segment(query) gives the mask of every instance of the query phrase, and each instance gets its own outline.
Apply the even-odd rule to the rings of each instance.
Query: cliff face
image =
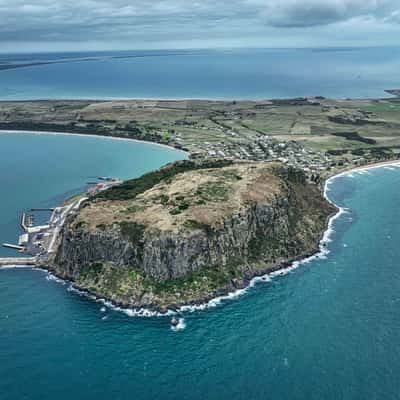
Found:
[[[328,217],[335,209],[324,199],[315,185],[306,183],[302,173],[277,164],[254,164],[246,163],[222,168],[183,173],[167,183],[162,182],[135,199],[135,204],[114,200],[93,202],[83,209],[77,219],[68,223],[63,232],[54,268],[57,274],[74,281],[77,285],[122,304],[136,307],[145,306],[160,308],[201,301],[236,287],[243,286],[249,278],[272,269],[283,263],[310,254],[316,250]],[[205,196],[209,201],[198,201],[199,194],[212,184],[212,196]],[[133,210],[131,214],[124,214],[125,207]],[[100,214],[97,224],[89,223]],[[188,181],[192,183],[185,187],[182,183]],[[177,193],[174,183],[181,189]],[[158,190],[162,193],[161,201]]]

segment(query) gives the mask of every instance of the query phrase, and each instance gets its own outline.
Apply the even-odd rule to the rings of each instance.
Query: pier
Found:
[[[7,257],[3,258],[0,258],[0,267],[5,266],[11,266],[15,265],[22,266],[26,265],[29,266],[36,265],[37,260],[36,257]]]
[[[21,252],[25,250],[25,247],[18,245],[6,243],[3,243],[2,247],[8,248],[19,251]]]
[[[34,215],[27,213],[22,213],[20,220],[20,225],[23,231],[18,240],[18,244],[3,243],[3,247],[15,250],[21,253],[25,253],[27,257],[18,257],[0,258],[0,266],[13,265],[35,265],[44,260],[56,251],[56,242],[59,234],[68,216],[77,212],[80,208],[82,203],[88,199],[87,197],[81,197],[72,202],[67,205],[61,207],[57,207],[53,209],[32,209],[32,211],[53,211],[47,225],[33,225]]]
[[[35,265],[40,261],[41,263],[56,252],[57,248],[57,239],[65,222],[67,217],[78,212],[82,204],[91,196],[95,195],[100,192],[122,183],[122,181],[115,178],[99,177],[100,183],[96,182],[94,187],[89,188],[87,192],[88,197],[79,197],[67,204],[59,207],[51,208],[31,208],[29,212],[22,212],[20,219],[20,225],[23,232],[19,237],[17,244],[3,243],[2,246],[28,255],[31,257],[18,257],[0,258],[0,266],[15,265]],[[51,212],[50,219],[46,225],[34,225],[34,212]]]

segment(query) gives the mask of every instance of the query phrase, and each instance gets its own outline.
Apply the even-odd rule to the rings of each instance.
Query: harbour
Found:
[[[5,243],[1,244],[5,248],[12,249],[20,253],[26,254],[26,257],[10,257],[0,258],[0,266],[9,265],[42,265],[46,263],[51,255],[56,252],[56,245],[58,236],[67,218],[72,216],[78,212],[84,202],[97,194],[114,186],[121,184],[122,180],[110,177],[101,177],[97,178],[100,182],[91,182],[86,192],[64,205],[53,208],[31,208],[29,212],[22,212],[20,220],[20,226],[23,232],[19,237],[17,244]],[[35,214],[45,212],[51,212],[51,215],[47,223],[42,225],[35,225]]]

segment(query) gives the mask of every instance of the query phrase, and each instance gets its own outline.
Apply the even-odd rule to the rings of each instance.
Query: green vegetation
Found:
[[[231,191],[229,186],[225,183],[221,181],[216,182],[209,182],[199,186],[195,196],[197,197],[205,202],[220,202],[229,200],[229,195]]]
[[[182,101],[155,101],[136,100],[112,102],[65,101],[7,102],[0,103],[0,114],[8,116],[0,122],[0,128],[7,129],[80,133],[131,138],[165,143],[195,153],[207,154],[207,150],[218,148],[228,157],[234,157],[240,153],[241,146],[249,151],[247,144],[266,134],[280,141],[298,141],[308,149],[324,153],[330,150],[355,150],[362,147],[400,146],[400,98],[361,100],[336,100],[319,97],[311,99],[289,99],[265,101],[239,101],[235,102],[198,100]],[[109,195],[121,199],[129,198],[131,194],[120,191]],[[339,158],[345,153],[337,153]]]
[[[377,114],[383,114],[388,113],[399,112],[400,110],[400,102],[393,99],[394,100],[388,101],[373,102],[365,107],[366,110]]]
[[[76,278],[76,283],[90,290],[108,298],[111,299],[119,298],[128,300],[136,290],[141,287],[143,289],[142,283],[144,279],[140,273],[133,267],[126,267],[116,266],[112,264],[107,264],[95,263],[81,269],[79,274]]]
[[[185,227],[191,230],[201,230],[205,232],[206,232],[207,236],[210,237],[214,234],[214,231],[211,225],[203,223],[200,222],[192,219],[190,219],[184,222]]]
[[[272,233],[268,233],[264,232],[259,229],[256,235],[250,240],[249,245],[249,260],[256,261],[263,257],[266,251],[268,252],[268,256],[273,258],[277,258],[282,255],[281,253],[283,248],[282,244]]]
[[[185,302],[195,299],[201,298],[206,293],[210,294],[214,291],[231,285],[232,281],[243,278],[243,267],[239,260],[232,258],[227,266],[215,266],[205,267],[197,271],[192,272],[183,278],[171,279],[162,282],[146,277],[139,271],[132,267],[122,267],[109,264],[96,263],[83,267],[76,279],[76,283],[88,289],[108,298],[129,301],[135,300],[140,293],[145,292],[149,294],[159,305],[182,301]]]
[[[360,135],[356,132],[355,131],[352,131],[348,132],[333,132],[332,134],[335,136],[343,137],[347,140],[358,141],[367,144],[371,145],[375,145],[377,143],[375,139],[366,138]]]
[[[66,245],[60,260],[73,268],[63,268],[68,274],[70,269],[78,285],[121,304],[139,306],[151,306],[163,308],[204,300],[208,296],[239,286],[248,278],[269,269],[285,260],[290,260],[314,249],[323,230],[328,216],[333,210],[323,198],[317,186],[307,184],[304,171],[279,163],[245,163],[239,162],[226,168],[217,168],[198,171],[173,179],[170,185],[162,184],[133,201],[117,203],[111,207],[100,201],[89,203],[90,209],[83,209],[80,218],[101,215],[91,226],[94,230],[102,229],[101,222],[107,226],[109,220],[114,221],[107,235],[98,231],[92,243],[87,241],[84,248],[79,245],[80,232]],[[144,203],[148,212],[128,217],[120,214],[118,208]],[[195,201],[201,199],[209,202],[206,207],[195,207]],[[97,263],[79,268],[82,258],[88,263],[101,260],[104,264]],[[99,247],[99,242],[104,238],[104,249]],[[171,167],[176,172],[177,163]],[[168,213],[181,216],[173,218]],[[145,246],[149,246],[149,252],[145,251]],[[112,220],[115,215],[120,219]]]
[[[160,197],[160,199],[159,199],[161,204],[166,205],[168,204],[169,200],[169,196],[164,194],[163,193]]]
[[[240,175],[239,176],[235,170],[224,170],[223,172],[222,170],[222,175],[224,178],[224,179],[232,181],[237,181],[242,180],[242,178]]]
[[[87,224],[83,221],[79,221],[75,226],[76,229],[80,229],[85,228],[83,227]]]
[[[182,210],[178,209],[180,208],[176,208],[174,209],[170,211],[169,211],[171,215],[178,215],[182,213]]]
[[[179,204],[178,209],[182,211],[183,211],[188,209],[190,205],[187,201],[183,201]]]
[[[168,181],[178,174],[181,173],[193,170],[213,168],[221,168],[232,164],[232,161],[228,160],[211,160],[201,163],[196,163],[192,161],[180,161],[169,165],[156,171],[148,173],[138,178],[127,181],[120,185],[100,193],[94,199],[111,200],[127,200],[136,198],[140,194],[150,189],[162,181]]]
[[[226,266],[216,266],[204,267],[197,271],[192,272],[186,275],[185,277],[176,279],[171,279],[161,282],[145,278],[145,284],[147,288],[151,289],[154,294],[161,296],[174,294],[178,292],[184,297],[193,292],[206,293],[210,293],[215,290],[223,288],[230,284],[232,280],[243,276],[243,274],[241,261],[236,259],[232,258]]]
[[[80,276],[84,279],[91,279],[96,280],[98,277],[103,271],[103,264],[99,262],[98,262],[83,267],[80,272]]]
[[[120,210],[121,213],[126,214],[134,214],[141,211],[145,208],[143,205],[131,204],[131,205],[124,209]]]
[[[144,233],[145,227],[142,225],[134,222],[130,222],[124,221],[120,223],[120,227],[122,236],[130,241],[132,244],[137,245],[142,241]]]
[[[290,166],[289,167],[283,166],[275,166],[274,169],[276,174],[285,180],[292,181],[290,182],[300,183],[304,184],[306,181],[306,174],[300,169]]]

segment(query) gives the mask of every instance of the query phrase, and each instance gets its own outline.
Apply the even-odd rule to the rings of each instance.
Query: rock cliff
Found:
[[[276,269],[288,262],[315,252],[329,215],[334,212],[334,207],[323,198],[318,187],[308,182],[301,171],[276,163],[234,163],[224,162],[199,165],[189,161],[176,163],[125,184],[89,201],[76,216],[67,223],[61,236],[58,252],[52,267],[59,276],[72,280],[78,286],[125,306],[163,309],[189,303],[198,303],[246,284],[251,277]]]

